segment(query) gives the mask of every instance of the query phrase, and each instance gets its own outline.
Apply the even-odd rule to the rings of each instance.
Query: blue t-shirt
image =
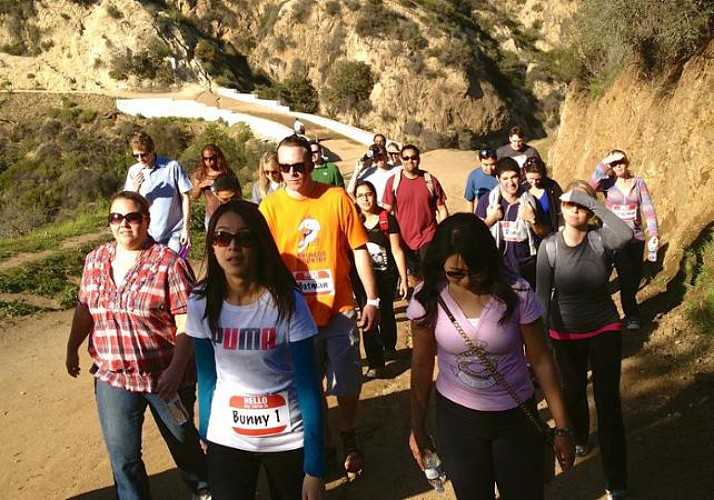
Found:
[[[470,172],[467,178],[464,197],[468,202],[477,201],[484,195],[488,193],[497,186],[498,183],[495,177],[487,174],[480,167]]]
[[[149,235],[158,243],[168,244],[172,237],[179,235],[183,224],[182,194],[189,192],[192,188],[192,183],[181,165],[176,161],[157,155],[152,169],[146,168],[141,163],[137,163],[130,167],[127,176],[124,189],[134,191],[134,178],[145,168],[144,179],[138,192],[150,202],[150,222],[148,230]]]

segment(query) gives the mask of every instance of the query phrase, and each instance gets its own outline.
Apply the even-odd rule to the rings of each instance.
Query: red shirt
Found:
[[[417,250],[432,241],[437,225],[436,212],[438,206],[444,205],[446,197],[437,179],[431,175],[434,189],[434,196],[430,193],[424,178],[424,171],[419,171],[419,176],[415,179],[410,179],[402,173],[395,198],[393,187],[394,176],[388,179],[386,184],[382,202],[383,205],[390,205],[394,211],[400,228],[402,237],[406,245],[412,250]]]
[[[174,315],[186,313],[188,296],[193,282],[192,272],[185,262],[174,252],[164,245],[156,244],[151,239],[133,267],[127,272],[124,283],[117,289],[112,277],[111,263],[116,251],[116,242],[107,243],[90,252],[86,259],[78,297],[79,302],[87,306],[93,319],[93,327],[89,341],[89,351],[96,369],[95,376],[110,385],[134,392],[155,392],[159,376],[171,362],[176,333]],[[187,370],[189,377],[192,370]]]

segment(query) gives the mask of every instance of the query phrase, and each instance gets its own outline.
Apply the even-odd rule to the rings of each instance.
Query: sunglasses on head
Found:
[[[497,154],[495,150],[491,149],[484,149],[480,151],[480,158],[483,159],[491,158],[495,159],[497,158]]]
[[[402,160],[407,161],[411,160],[414,161],[420,160],[418,155],[415,155],[411,156],[402,156]]]
[[[212,241],[213,245],[220,247],[228,247],[232,241],[235,241],[236,245],[245,248],[249,248],[255,246],[256,241],[252,232],[248,230],[242,230],[235,234],[225,231],[216,231],[213,236]]]
[[[138,225],[143,221],[144,217],[143,213],[137,212],[130,212],[126,214],[116,213],[109,213],[108,220],[110,225],[117,225],[121,224],[124,219],[131,225]]]
[[[280,163],[278,164],[279,168],[282,173],[288,173],[292,170],[296,173],[302,174],[306,172],[307,166],[307,162],[299,162],[292,164],[286,164]]]

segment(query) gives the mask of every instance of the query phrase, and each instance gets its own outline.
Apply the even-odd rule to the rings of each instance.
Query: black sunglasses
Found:
[[[479,154],[481,159],[491,158],[495,159],[497,158],[497,154],[495,150],[488,148],[481,150]]]
[[[308,163],[306,162],[299,162],[292,164],[286,164],[280,163],[278,164],[279,168],[282,173],[289,173],[291,169],[296,173],[303,174],[306,172]]]
[[[255,246],[256,241],[253,233],[248,230],[242,230],[235,234],[224,231],[216,231],[213,236],[212,242],[215,246],[222,247],[228,247],[232,241],[235,241],[236,245],[245,248],[249,248]]]
[[[402,156],[402,160],[406,161],[411,160],[415,161],[419,160],[419,156],[417,155],[413,156]]]
[[[207,162],[208,161],[214,161],[216,160],[216,156],[203,156],[202,159]]]
[[[477,271],[453,270],[445,271],[445,274],[448,278],[456,280],[461,280],[467,276],[472,277],[477,276],[481,273]]]
[[[131,225],[138,225],[143,221],[144,217],[143,213],[137,212],[130,212],[126,214],[116,213],[109,213],[108,220],[110,225],[117,225],[121,224],[124,219]]]

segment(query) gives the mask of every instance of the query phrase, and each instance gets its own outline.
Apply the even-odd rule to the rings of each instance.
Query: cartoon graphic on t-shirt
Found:
[[[372,260],[374,269],[382,271],[388,269],[388,257],[386,248],[370,241],[366,243],[367,248]]]
[[[298,253],[304,252],[309,246],[309,245],[317,240],[321,227],[318,220],[311,218],[304,218],[298,227],[298,230],[301,234],[301,239],[298,245]]]
[[[472,388],[484,389],[489,388],[495,385],[496,381],[487,368],[483,366],[479,359],[475,357],[470,349],[457,355],[457,367],[455,374],[463,383]],[[486,354],[490,359],[494,366],[498,366],[495,358]]]

